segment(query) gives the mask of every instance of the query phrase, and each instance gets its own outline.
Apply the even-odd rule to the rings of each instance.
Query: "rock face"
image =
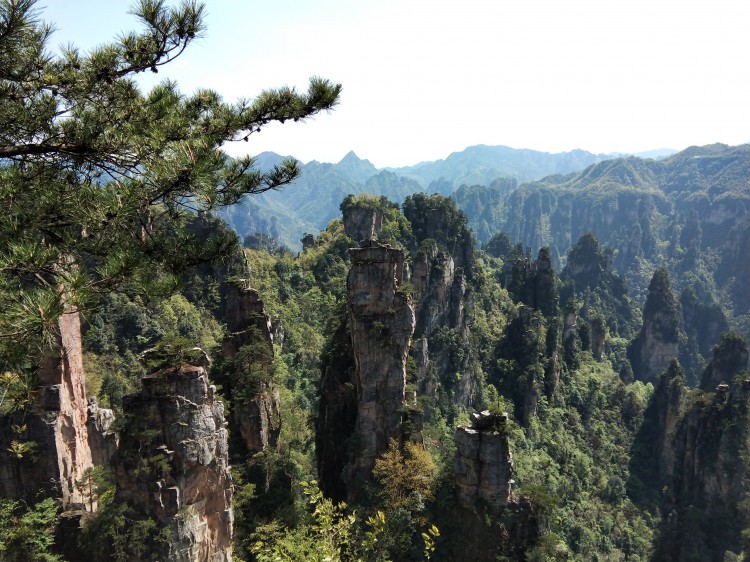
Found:
[[[117,498],[136,508],[141,514],[154,518],[159,526],[170,530],[172,539],[160,559],[171,562],[231,562],[232,518],[231,504],[232,486],[228,463],[227,432],[223,406],[218,399],[203,367],[184,365],[145,376],[141,393],[126,397],[123,404],[125,421],[115,465]]]
[[[743,502],[747,501],[750,482],[750,467],[745,460],[750,454],[750,441],[747,430],[750,419],[750,380],[741,380],[747,362],[737,362],[737,345],[731,345],[725,340],[725,345],[716,346],[714,358],[706,369],[707,373],[721,372],[732,382],[719,384],[710,392],[688,392],[685,375],[675,359],[662,374],[644,416],[644,422],[636,438],[630,472],[636,479],[653,490],[651,508],[658,506],[663,516],[653,559],[678,562],[696,559],[721,562],[731,553],[738,554],[742,549],[742,532],[744,528]]]
[[[677,361],[673,359],[669,366],[659,378],[654,392],[644,413],[644,421],[636,437],[636,443],[633,456],[632,473],[646,485],[658,483],[667,478],[666,474],[671,474],[674,462],[674,451],[671,444],[671,439],[681,419],[681,412],[687,393],[685,375]]]
[[[750,444],[746,429],[750,420],[750,380],[743,380],[731,385],[723,384],[717,387],[715,394],[693,404],[680,421],[662,456],[666,464],[664,474],[664,538],[656,552],[662,552],[660,559],[674,561],[693,560],[696,552],[700,554],[700,559],[721,562],[729,552],[736,554],[742,550],[743,515],[741,505],[748,497],[747,489],[750,484],[750,468],[744,460],[750,453]]]
[[[347,283],[351,340],[355,366],[354,385],[357,395],[357,416],[355,433],[358,449],[347,468],[345,480],[352,483],[369,476],[377,456],[386,451],[391,438],[401,439],[402,410],[405,403],[406,363],[415,323],[415,319],[409,296],[401,291],[404,271],[404,253],[389,246],[367,241],[362,247],[350,249],[352,264]]]
[[[741,337],[734,333],[722,334],[718,344],[713,348],[713,357],[702,374],[700,389],[708,391],[715,389],[720,385],[731,383],[735,376],[748,368],[748,362],[750,355],[747,342]]]
[[[680,337],[679,318],[679,312],[676,299],[672,289],[666,269],[662,268],[656,270],[650,284],[647,298],[643,314],[643,326],[641,331],[628,347],[628,356],[636,378],[645,381],[654,381],[657,374],[669,365],[671,359],[678,356],[678,345]]]
[[[457,489],[457,498],[460,506],[469,510],[475,510],[481,505],[487,505],[495,515],[512,500],[513,466],[507,435],[502,431],[508,419],[507,414],[498,415],[485,411],[480,414],[474,414],[475,421],[472,428],[460,427],[455,432],[456,453],[454,469]]]
[[[229,375],[228,386],[232,396],[232,426],[236,428],[241,436],[248,453],[253,454],[276,444],[280,430],[279,391],[270,380],[273,357],[273,327],[270,319],[265,312],[263,303],[256,290],[242,285],[229,284],[227,291],[227,301],[226,318],[228,333],[222,344],[222,353],[225,359],[236,359]],[[240,359],[237,354],[243,350],[247,352]]]
[[[536,542],[542,530],[542,526],[535,509],[527,499],[513,495],[513,463],[505,428],[508,414],[492,414],[488,411],[472,414],[472,427],[459,427],[455,434],[456,454],[454,464],[457,505],[446,516],[453,528],[448,531],[455,539],[446,541],[447,560],[470,560],[478,562],[492,562],[500,559],[515,560],[527,559],[524,551],[528,545]]]
[[[416,304],[416,322],[415,335],[421,343],[412,355],[418,366],[418,380],[414,381],[418,386],[421,395],[434,396],[439,383],[446,392],[452,392],[456,402],[468,406],[474,402],[479,392],[478,373],[474,373],[468,354],[462,352],[468,345],[469,332],[468,313],[472,305],[471,292],[468,287],[463,269],[457,266],[454,257],[445,251],[439,250],[436,244],[427,242],[419,250],[414,258],[411,278]],[[461,342],[459,351],[453,342]],[[462,374],[457,381],[456,373]]]
[[[355,205],[350,205],[345,207],[342,203],[343,223],[346,234],[356,241],[369,240],[375,239],[380,233],[382,228],[384,215],[382,208],[378,208],[373,206]]]
[[[109,466],[119,444],[119,437],[114,428],[115,417],[113,411],[109,409],[100,408],[94,398],[90,398],[88,402],[88,415],[87,420],[88,440],[91,451],[93,464],[97,466]]]
[[[0,422],[3,430],[0,436],[0,496],[15,498],[34,497],[39,490],[62,497],[64,507],[85,503],[75,484],[92,464],[92,459],[87,424],[88,412],[82,358],[80,322],[78,313],[68,310],[60,318],[58,323],[60,332],[54,349],[42,360],[38,373],[42,387],[39,397],[32,405],[30,415],[5,416]],[[24,443],[34,443],[34,449],[20,459],[7,451],[12,440]]]

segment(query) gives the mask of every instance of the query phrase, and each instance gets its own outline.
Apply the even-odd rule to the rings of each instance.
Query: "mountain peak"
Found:
[[[373,175],[377,174],[378,170],[369,160],[359,158],[353,150],[347,153],[334,167],[340,172],[347,177],[355,181],[363,182]]]
[[[338,164],[345,164],[365,162],[366,161],[358,157],[356,153],[351,149],[340,161]]]

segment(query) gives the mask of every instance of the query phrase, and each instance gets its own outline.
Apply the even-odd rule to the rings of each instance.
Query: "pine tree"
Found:
[[[168,8],[162,0],[139,0],[133,11],[145,27],[85,54],[70,46],[55,54],[46,48],[53,29],[39,19],[34,0],[0,0],[0,209],[0,300],[0,356],[6,360],[3,369],[16,368],[57,330],[57,320],[66,309],[79,310],[96,301],[97,295],[124,287],[136,294],[173,287],[174,275],[192,264],[224,255],[237,240],[221,235],[201,244],[184,227],[197,212],[207,212],[238,202],[243,196],[281,187],[298,177],[296,162],[290,159],[267,173],[256,170],[251,157],[232,159],[220,148],[227,142],[246,141],[270,122],[304,119],[335,106],[342,86],[314,76],[305,94],[286,88],[264,91],[254,99],[225,103],[217,93],[206,89],[185,96],[167,79],[147,93],[141,92],[134,78],[141,72],[155,72],[179,56],[204,30],[203,5],[187,0],[177,8]]]

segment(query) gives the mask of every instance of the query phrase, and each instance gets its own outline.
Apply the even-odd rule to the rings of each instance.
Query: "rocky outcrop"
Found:
[[[436,246],[429,246],[419,251],[415,257],[411,279],[414,289],[414,296],[417,303],[416,310],[416,335],[429,337],[436,329],[442,326],[451,327],[463,333],[467,333],[466,309],[469,295],[462,269],[457,269],[453,257],[438,250]]]
[[[628,356],[636,378],[645,381],[654,381],[657,374],[669,365],[671,359],[678,356],[678,346],[680,338],[679,313],[676,299],[672,289],[666,269],[662,268],[656,270],[649,286],[648,294],[643,314],[643,326],[640,333],[630,344],[628,348]]]
[[[652,486],[656,489],[661,489],[660,483],[665,482],[671,473],[674,462],[674,452],[671,444],[671,440],[680,421],[687,392],[685,375],[677,360],[673,359],[669,366],[661,375],[657,382],[654,392],[644,413],[643,422],[636,436],[632,452],[631,473],[644,487]]]
[[[376,239],[382,230],[384,216],[383,209],[372,205],[357,204],[347,205],[342,204],[342,212],[344,228],[347,235],[357,241]]]
[[[474,414],[473,427],[459,427],[455,434],[456,454],[454,468],[458,504],[465,509],[476,510],[481,506],[487,506],[493,514],[498,514],[512,499],[513,469],[512,456],[505,427],[508,420],[507,414],[492,414],[488,411],[484,411],[480,414]]]
[[[410,303],[410,296],[401,290],[404,279],[404,253],[400,250],[373,242],[365,242],[362,247],[350,249],[352,265],[347,282],[350,333],[355,366],[354,385],[357,395],[357,417],[354,437],[357,447],[346,470],[346,483],[354,483],[369,476],[377,457],[388,449],[389,439],[401,440],[402,409],[405,404],[406,364],[415,323],[414,312]]]
[[[41,386],[27,413],[5,416],[0,422],[3,430],[0,434],[0,497],[25,498],[33,497],[41,490],[50,495],[61,497],[65,507],[85,503],[75,484],[93,463],[87,427],[88,413],[82,357],[80,321],[78,312],[67,309],[58,321],[59,333],[54,347],[42,359],[38,374]],[[29,448],[22,454],[18,455],[10,451],[13,441]]]
[[[441,546],[442,555],[450,560],[470,560],[478,562],[491,562],[502,559],[513,560],[525,560],[528,545],[535,543],[543,529],[537,508],[524,496],[517,497],[513,490],[513,463],[507,435],[508,414],[495,414],[484,411],[472,415],[472,427],[459,427],[455,434],[456,454],[454,464],[456,488],[456,504],[440,516],[444,519],[446,541]]]
[[[539,399],[547,390],[545,386],[550,382],[550,397],[558,391],[552,385],[561,366],[558,355],[547,356],[548,350],[546,340],[547,332],[545,319],[539,311],[527,306],[520,306],[516,317],[511,320],[507,326],[503,337],[496,348],[495,354],[499,358],[497,375],[491,379],[496,387],[513,400],[517,418],[524,426],[528,426],[532,417],[537,414]],[[556,350],[558,326],[551,330],[555,338],[551,343]],[[546,372],[548,366],[550,371],[546,381],[540,376]]]
[[[722,334],[718,344],[713,348],[713,357],[702,374],[700,386],[702,390],[709,391],[716,389],[720,384],[730,384],[737,375],[748,369],[749,352],[747,341],[735,333]]]
[[[257,291],[243,284],[232,284],[228,286],[226,317],[228,332],[222,343],[222,354],[227,365],[225,387],[231,395],[232,405],[231,424],[241,436],[248,454],[253,454],[276,444],[280,430],[279,392],[272,380],[273,342],[273,327]]]
[[[474,403],[479,393],[479,374],[474,371],[468,354],[464,352],[468,347],[469,330],[468,313],[472,305],[471,290],[468,285],[463,269],[457,266],[453,256],[442,250],[432,241],[424,242],[414,257],[411,281],[414,293],[416,321],[415,334],[423,343],[411,354],[418,366],[418,379],[413,381],[418,387],[421,395],[434,396],[439,388],[453,396],[452,400],[468,407]],[[457,373],[463,375],[457,380]]]
[[[660,510],[663,518],[655,546],[654,559],[675,562],[699,559],[720,562],[731,558],[742,550],[742,534],[744,527],[743,503],[747,501],[750,482],[750,467],[745,460],[750,456],[750,441],[747,429],[750,424],[750,380],[746,380],[747,345],[740,338],[734,336],[723,339],[706,371],[704,386],[715,380],[724,380],[708,391],[688,391],[685,374],[675,359],[662,374],[647,408],[632,451],[631,478],[637,484],[633,489],[635,502],[646,501],[646,507]],[[643,496],[643,490],[650,490],[650,495]]]
[[[750,454],[750,442],[747,436],[747,428],[750,421],[750,380],[742,380],[730,385],[722,384],[712,393],[693,403],[678,424],[662,455],[670,463],[665,467],[662,510],[665,515],[662,532],[656,551],[660,560],[680,562],[695,559],[696,554],[703,560],[719,562],[726,560],[729,553],[739,554],[743,548],[744,518],[742,504],[747,501],[750,482],[750,466],[744,461]]]
[[[109,466],[118,446],[119,438],[114,426],[115,418],[114,413],[111,409],[101,408],[94,398],[89,398],[88,405],[88,415],[87,419],[88,441],[91,452],[93,464],[97,466]]]
[[[411,224],[415,239],[421,244],[428,240],[432,240],[438,247],[452,257],[455,263],[455,267],[463,270],[467,278],[472,279],[475,258],[474,243],[471,233],[468,229],[465,214],[456,206],[454,201],[437,194],[429,195],[421,193],[416,193],[406,198],[403,205],[403,214]]]
[[[203,367],[185,365],[160,371],[144,377],[142,392],[126,397],[123,404],[125,419],[118,453],[114,463],[117,499],[128,503],[142,515],[155,519],[159,528],[168,529],[172,538],[159,559],[170,562],[231,562],[232,520],[231,502],[232,485],[228,462],[227,432],[223,406]]]

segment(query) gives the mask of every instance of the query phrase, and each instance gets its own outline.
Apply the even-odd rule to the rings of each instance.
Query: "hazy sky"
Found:
[[[240,147],[257,154],[265,149],[307,160],[337,162],[350,150],[380,166],[397,166],[438,159],[477,143],[558,152],[580,148],[594,152],[629,152],[723,142],[731,145],[750,142],[750,1],[742,0],[330,0],[207,0],[207,33],[180,58],[157,75],[176,80],[185,93],[200,87],[215,88],[228,101],[255,95],[264,88],[288,85],[305,90],[309,76],[321,75],[345,86],[338,109],[306,123],[271,126]],[[131,3],[123,0],[40,0],[44,19],[58,26],[51,45],[72,41],[85,50],[137,25],[135,18],[127,13]]]

